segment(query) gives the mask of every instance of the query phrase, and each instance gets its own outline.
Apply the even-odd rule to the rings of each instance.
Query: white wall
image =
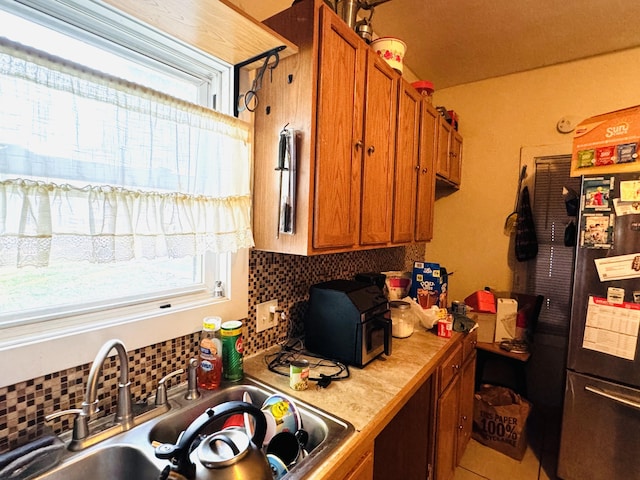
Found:
[[[462,182],[460,191],[437,199],[435,209],[434,239],[426,248],[426,260],[438,262],[455,275],[450,278],[450,300],[461,300],[476,290],[488,285],[500,291],[510,291],[514,259],[509,237],[503,233],[504,220],[514,207],[521,147],[558,144],[561,150],[571,143],[572,137],[556,131],[556,123],[561,117],[569,115],[581,120],[602,113],[640,104],[640,48],[631,50],[450,88],[436,92],[435,103],[456,111],[460,117],[460,133],[464,136]]]

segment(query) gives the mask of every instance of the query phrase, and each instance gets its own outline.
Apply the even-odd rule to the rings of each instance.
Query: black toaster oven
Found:
[[[383,353],[390,356],[392,332],[388,301],[378,286],[352,280],[334,280],[311,286],[308,311],[304,321],[305,345],[306,349],[313,353],[354,366],[363,367],[379,355]]]

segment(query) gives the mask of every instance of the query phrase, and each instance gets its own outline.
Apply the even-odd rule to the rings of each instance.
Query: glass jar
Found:
[[[409,303],[405,301],[391,301],[390,306],[392,325],[392,337],[405,338],[410,336],[414,330],[414,317]]]

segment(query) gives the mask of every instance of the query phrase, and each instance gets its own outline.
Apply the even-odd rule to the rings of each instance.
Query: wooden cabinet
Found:
[[[378,245],[387,243],[391,241],[392,197],[394,174],[393,168],[395,154],[394,143],[396,128],[396,102],[398,75],[371,49],[367,48],[367,64],[365,112],[363,121],[365,133],[362,155],[362,188],[360,226],[360,245]],[[336,129],[330,116],[324,120]],[[353,141],[356,148],[360,141],[358,137],[354,137]]]
[[[430,377],[413,395],[375,439],[374,470],[374,480],[391,480],[400,479],[429,480],[432,469],[432,429],[434,416],[433,399],[433,381]]]
[[[449,144],[449,181],[455,185],[459,186],[461,182],[462,168],[462,148],[463,140],[461,135],[456,130],[452,129]]]
[[[394,186],[393,227],[392,242],[396,244],[431,240],[433,227],[433,210],[435,181],[434,163],[437,146],[435,142],[439,114],[407,81],[401,80],[399,84]]]
[[[254,235],[257,249],[307,255],[377,247],[388,245],[391,240],[393,169],[398,74],[371,50],[366,43],[320,0],[297,3],[263,23],[298,45],[299,54],[282,60],[264,79],[255,116]],[[278,234],[279,173],[275,171],[279,131],[286,126],[297,131],[297,191],[294,235]]]
[[[438,389],[435,440],[435,462],[436,480],[448,480],[454,477],[456,468],[463,454],[471,435],[473,420],[473,402],[475,374],[475,344],[477,340],[477,332],[472,332],[464,337],[440,366],[438,373]]]
[[[474,397],[475,389],[475,378],[476,352],[473,351],[463,365],[460,376],[460,389],[461,393],[460,402],[460,410],[459,414],[460,422],[457,441],[457,456],[458,464],[462,457],[471,437],[473,425]]]
[[[439,124],[437,137],[438,139],[438,156],[436,172],[436,177],[439,184],[450,187],[459,188],[461,181],[462,157],[462,148],[463,140],[461,135],[448,123],[447,123],[441,115],[438,122]]]
[[[398,478],[422,480],[448,480],[454,477],[456,468],[470,439],[473,419],[474,384],[477,332],[459,337],[435,372],[415,393],[375,439],[374,466],[374,480],[394,480]]]
[[[396,149],[394,184],[393,233],[392,240],[396,243],[409,243],[413,241],[416,222],[416,197],[420,158],[419,151],[420,131],[421,95],[403,79],[399,84]]]
[[[343,480],[372,480],[374,475],[374,453],[373,444],[370,447],[366,448],[351,470],[341,479]]]
[[[420,132],[420,152],[418,168],[418,178],[416,216],[415,240],[419,242],[430,241],[433,236],[433,223],[435,192],[435,167],[437,151],[437,132],[440,115],[424,97],[421,101]]]

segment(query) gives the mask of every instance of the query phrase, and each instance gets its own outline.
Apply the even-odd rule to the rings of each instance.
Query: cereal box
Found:
[[[438,263],[414,262],[411,287],[409,295],[425,309],[429,309],[433,306],[437,306],[441,308],[447,308],[448,275],[445,268],[440,266]]]
[[[640,105],[629,108],[592,117],[580,123],[575,130],[573,144],[571,171],[571,176],[609,174],[636,171],[640,171],[639,145],[640,141]]]

